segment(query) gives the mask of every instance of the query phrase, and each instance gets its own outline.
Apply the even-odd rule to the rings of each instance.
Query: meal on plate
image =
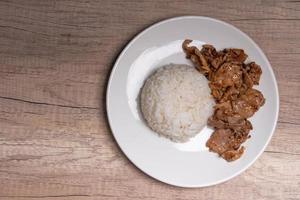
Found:
[[[185,142],[199,133],[206,124],[214,128],[214,131],[206,144],[209,150],[216,153],[227,161],[233,161],[240,158],[244,151],[242,144],[250,137],[249,133],[253,128],[251,123],[248,119],[266,102],[261,92],[253,88],[254,85],[258,85],[262,71],[259,65],[254,62],[246,63],[247,55],[244,50],[231,48],[218,51],[211,45],[203,45],[201,50],[194,46],[189,46],[192,40],[185,40],[182,45],[187,58],[191,60],[196,68],[186,65],[170,64],[159,69],[147,79],[141,92],[141,107],[142,113],[149,127],[160,135],[170,139],[175,142]]]

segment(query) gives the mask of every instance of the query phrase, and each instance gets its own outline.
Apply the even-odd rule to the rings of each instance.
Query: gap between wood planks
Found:
[[[68,108],[85,109],[99,110],[99,108],[97,107],[79,106],[74,106],[58,104],[53,104],[49,103],[39,102],[32,101],[16,98],[1,96],[0,95],[0,99],[4,99],[9,100],[23,102],[33,104],[41,105],[54,106]]]

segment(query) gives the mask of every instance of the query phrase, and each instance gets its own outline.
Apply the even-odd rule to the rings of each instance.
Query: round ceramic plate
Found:
[[[127,45],[118,58],[111,73],[107,91],[107,110],[110,127],[117,142],[124,153],[137,167],[150,176],[163,182],[173,185],[185,187],[201,187],[217,184],[233,178],[248,168],[262,153],[273,135],[277,120],[279,107],[279,100],[276,80],[270,64],[261,49],[247,35],[231,25],[221,21],[206,17],[192,16],[185,16],[165,20],[151,26],[139,34]],[[144,121],[140,113],[138,98],[140,90],[146,78],[156,69],[166,64],[173,63],[193,65],[186,58],[181,46],[184,39],[192,39],[194,44],[200,46],[206,43],[214,45],[218,50],[231,47],[244,49],[249,56],[247,61],[254,61],[260,65],[263,71],[258,89],[262,92],[266,99],[265,105],[250,119],[254,128],[251,132],[251,137],[244,145],[247,149],[241,158],[233,162],[228,162],[208,150],[205,144],[213,130],[206,127],[187,143],[175,143],[158,135],[150,129]]]

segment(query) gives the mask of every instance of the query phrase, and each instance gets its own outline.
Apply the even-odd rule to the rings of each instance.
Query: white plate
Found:
[[[230,179],[247,169],[262,153],[273,135],[277,120],[279,107],[278,89],[275,77],[270,64],[261,49],[244,33],[229,24],[211,18],[194,16],[184,16],[170,19],[160,22],[148,28],[135,37],[126,47],[117,59],[111,74],[107,90],[107,110],[110,127],[117,142],[124,153],[139,169],[156,179],[169,184],[185,187],[200,187],[214,185]],[[212,132],[210,128],[205,128],[194,138],[189,142],[182,144],[174,143],[159,136],[148,128],[141,116],[137,104],[137,97],[145,79],[155,69],[165,64],[171,63],[183,63],[193,65],[190,61],[186,59],[181,47],[182,41],[187,38],[195,40],[196,44],[210,43],[218,49],[232,47],[244,49],[249,56],[248,61],[254,61],[262,67],[263,74],[258,88],[266,98],[266,103],[250,120],[255,128],[251,132],[252,137],[245,143],[246,149],[244,154],[239,160],[232,162],[227,162],[208,150],[204,145]]]

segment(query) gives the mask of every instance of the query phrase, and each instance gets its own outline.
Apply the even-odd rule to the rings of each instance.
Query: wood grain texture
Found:
[[[292,0],[288,1],[273,0],[229,1],[164,0],[158,1],[130,1],[114,0],[110,1],[76,0],[0,0],[0,7],[0,199],[26,200],[31,199],[68,199],[72,200],[87,199],[115,200],[120,199],[164,199],[168,200],[195,199],[270,199],[274,200],[289,199],[300,199],[300,39],[300,2]],[[105,91],[108,77],[114,60],[123,47],[133,36],[146,27],[160,20],[181,15],[198,15],[214,17],[231,23],[250,35],[261,47],[267,55],[277,76],[280,93],[280,115],[276,133],[266,151],[248,170],[239,176],[223,184],[206,188],[190,189],[178,188],[161,183],[145,175],[131,164],[122,153],[113,139],[106,120],[105,105]]]

